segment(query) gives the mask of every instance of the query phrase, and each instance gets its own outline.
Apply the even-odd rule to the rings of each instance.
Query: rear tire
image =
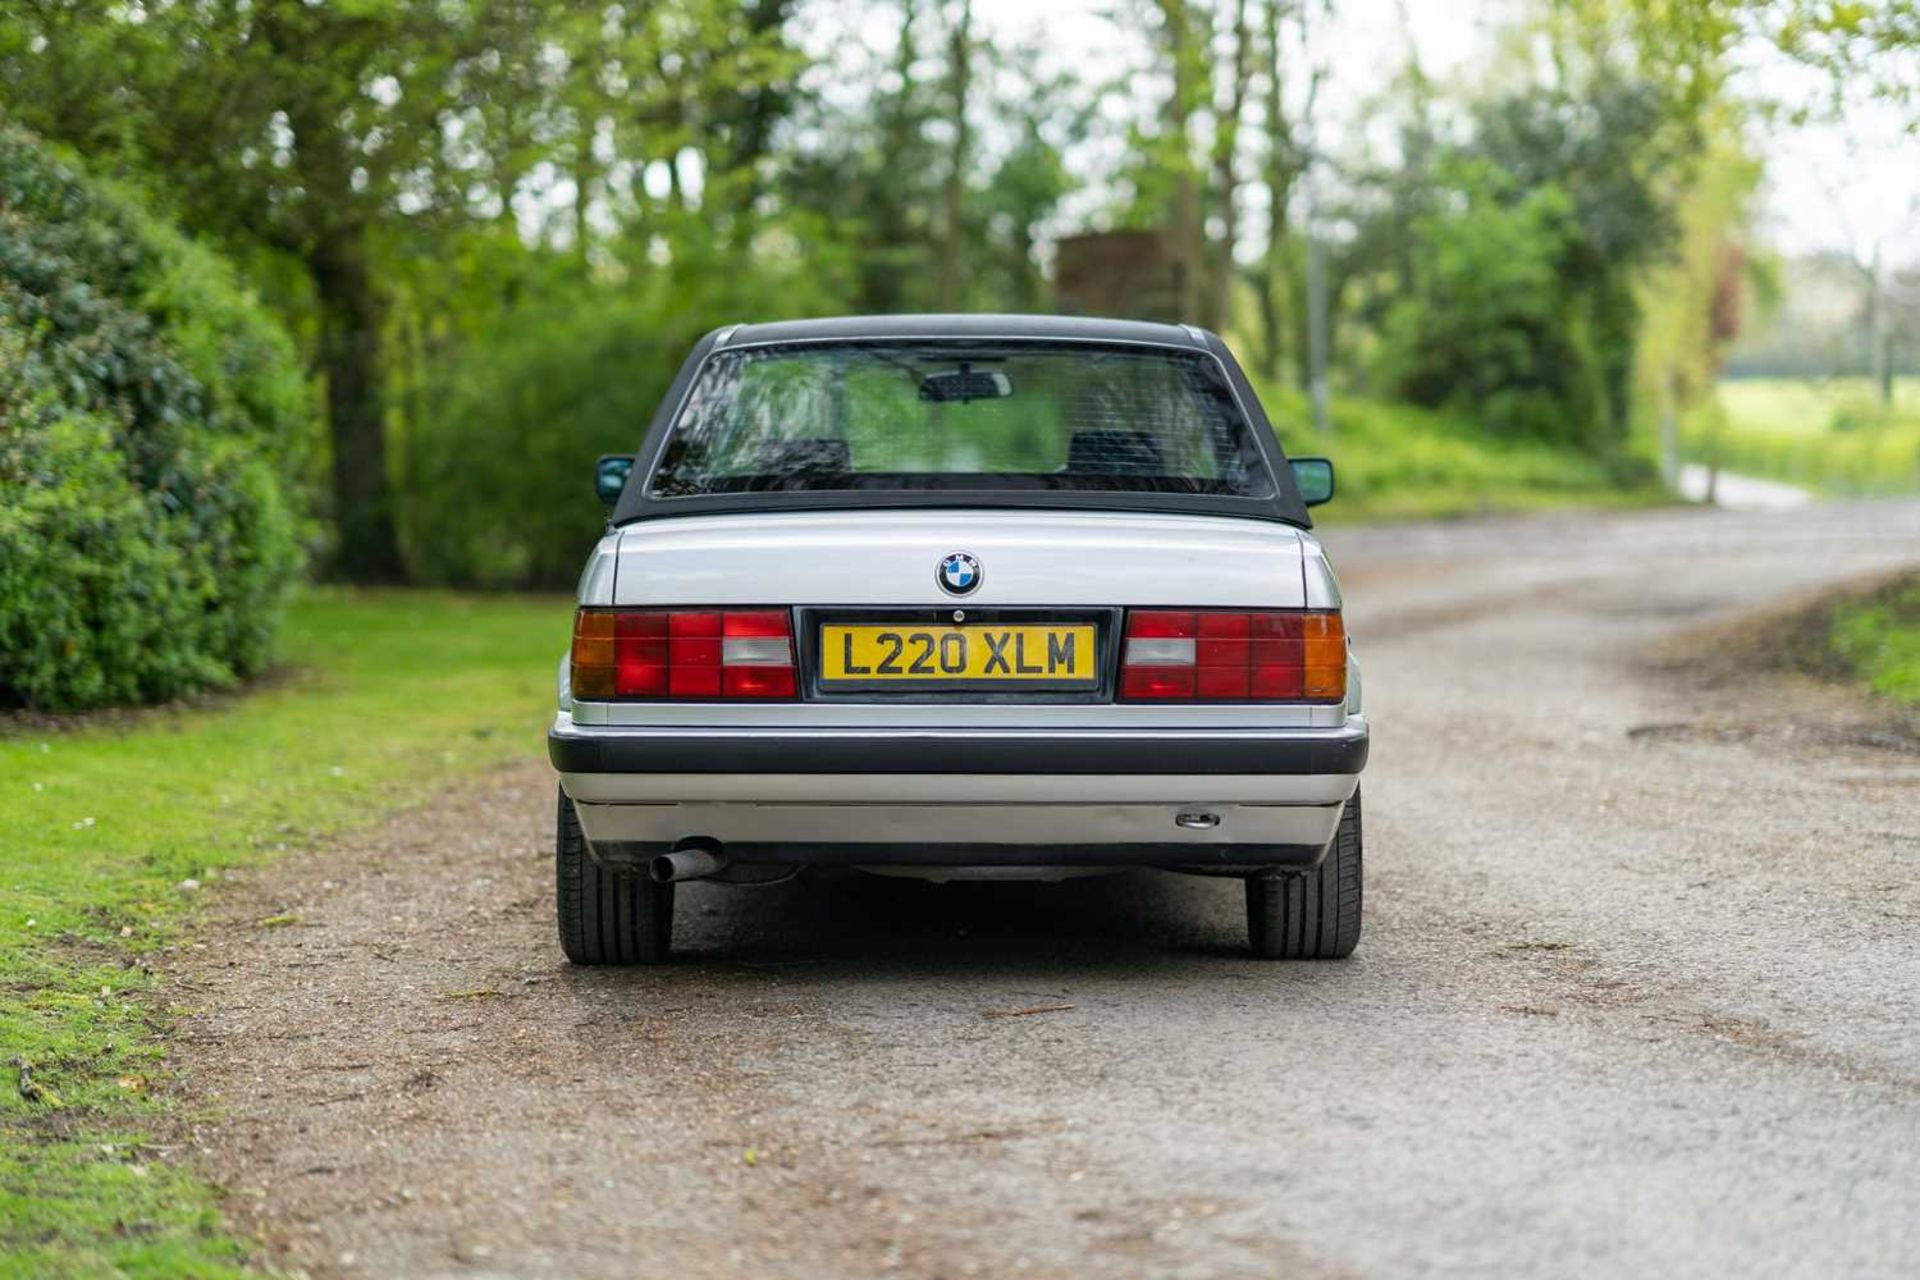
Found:
[[[669,952],[675,885],[654,883],[643,870],[620,874],[605,869],[590,856],[573,804],[563,791],[558,796],[556,843],[556,904],[560,945],[569,962],[584,965],[625,965],[656,964],[665,960]]]
[[[1346,805],[1334,839],[1319,867],[1305,872],[1245,881],[1250,947],[1256,956],[1269,959],[1335,959],[1347,957],[1355,950],[1361,931],[1362,885],[1362,824],[1360,791],[1356,789]]]

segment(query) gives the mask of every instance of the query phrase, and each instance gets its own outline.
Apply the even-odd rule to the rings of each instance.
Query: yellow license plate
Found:
[[[901,681],[983,684],[1010,681],[1097,684],[1096,627],[1092,624],[825,624],[821,630],[821,680],[826,683]]]

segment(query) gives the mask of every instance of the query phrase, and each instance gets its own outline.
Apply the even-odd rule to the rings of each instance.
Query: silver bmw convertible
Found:
[[[1287,459],[1243,372],[1217,335],[1186,326],[1055,317],[901,316],[743,325],[713,332],[694,347],[635,454],[600,458],[596,480],[610,523],[584,570],[548,748],[560,776],[556,852],[558,929],[566,957],[583,964],[657,963],[668,955],[676,883],[692,879],[751,884],[832,868],[934,878],[1071,876],[1142,867],[1244,880],[1251,949],[1270,958],[1345,958],[1359,940],[1362,890],[1361,774],[1369,737],[1336,583],[1306,509],[1333,496],[1333,468],[1323,459]]]

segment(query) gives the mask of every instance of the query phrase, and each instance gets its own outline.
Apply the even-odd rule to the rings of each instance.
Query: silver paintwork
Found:
[[[702,803],[602,804],[576,800],[576,812],[590,844],[612,841],[669,844],[688,837],[708,837],[723,842],[871,844],[984,843],[1023,845],[1164,843],[1209,846],[1225,843],[1270,844],[1325,844],[1333,835],[1345,802],[1322,805],[1252,805],[1194,801],[1173,804],[1044,802],[1028,803]],[[1212,829],[1179,826],[1177,817],[1200,807],[1221,819]]]
[[[958,509],[776,512],[639,521],[620,532],[614,581],[581,603],[629,605],[880,605],[953,607],[953,599],[934,583],[933,567],[958,545],[980,559],[985,578],[963,607],[1185,604],[1192,607],[1303,608],[1307,601],[1302,531],[1278,522],[1147,513]]]
[[[1329,805],[1346,801],[1358,783],[1353,775],[1245,775],[831,774],[665,774],[579,773],[561,775],[569,795],[581,803],[659,805],[677,802],[817,804],[838,805],[952,803],[956,804],[1111,805],[1131,802],[1203,808],[1213,804],[1248,805]]]
[[[590,554],[579,581],[577,591],[577,601],[583,605],[612,603],[616,566],[616,556],[622,535],[616,531],[603,536]]]
[[[1303,560],[1304,608],[1332,610],[1342,608],[1342,600],[1337,580],[1319,539],[1308,533],[1302,531],[1299,535]]]
[[[1019,727],[1037,729],[1093,728],[1171,730],[1186,728],[1227,729],[1338,728],[1346,722],[1351,704],[1193,705],[1143,703],[1094,705],[1064,704],[1012,706],[1004,704],[870,704],[846,702],[761,704],[725,703],[580,703],[571,708],[571,723],[578,726],[717,728],[854,728],[943,729]]]
[[[1110,606],[1338,608],[1340,590],[1317,537],[1288,525],[1262,520],[1132,512],[914,509],[752,513],[647,520],[610,533],[596,548],[581,579],[580,604],[644,607],[680,605],[956,607],[930,570],[958,546],[979,559],[984,580],[965,608]],[[1358,779],[1350,776],[1079,776],[1071,775],[569,774],[562,777],[589,841],[671,841],[694,835],[735,841],[1066,844],[1150,842],[1320,843],[1329,838]],[[1356,666],[1345,705],[749,703],[573,703],[562,676],[557,731],[572,735],[737,733],[745,728],[791,740],[797,760],[819,736],[854,730],[915,737],[975,734],[1155,734],[1177,753],[1183,735],[1331,733],[1363,729]],[[1218,814],[1217,828],[1182,828],[1174,820],[1189,810]]]
[[[883,605],[951,607],[955,603],[934,583],[931,567],[957,546],[981,559],[986,579],[964,606],[1173,605],[1256,608],[1338,607],[1339,591],[1318,540],[1303,531],[1269,521],[1127,512],[964,510],[797,512],[708,516],[640,522],[601,540],[594,560],[611,559],[615,568],[583,576],[582,605]],[[1208,728],[1339,727],[1349,710],[1340,706],[991,705],[582,703],[571,708],[575,723],[630,726],[1027,727]]]

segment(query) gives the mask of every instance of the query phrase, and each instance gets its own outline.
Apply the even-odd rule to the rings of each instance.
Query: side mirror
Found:
[[[1334,466],[1329,459],[1321,457],[1305,457],[1289,459],[1295,481],[1305,505],[1311,507],[1323,504],[1331,500],[1335,492]]]
[[[610,508],[617,503],[629,477],[635,462],[635,455],[619,454],[601,455],[595,465],[595,487],[597,495],[602,504]]]

